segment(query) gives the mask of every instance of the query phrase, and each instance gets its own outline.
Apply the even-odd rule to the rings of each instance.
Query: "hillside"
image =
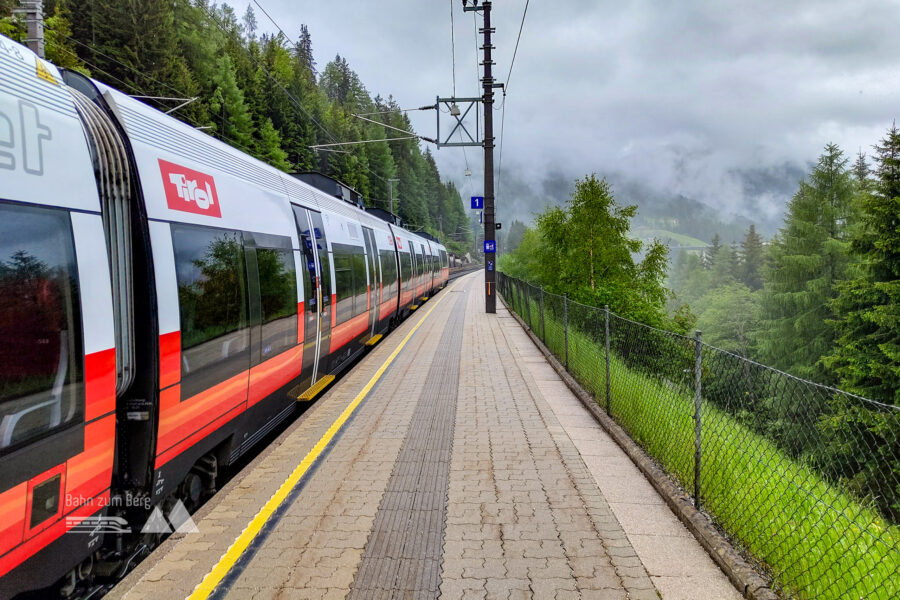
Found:
[[[422,150],[408,120],[392,97],[372,96],[345,59],[338,55],[321,69],[314,58],[311,32],[304,26],[290,38],[261,30],[251,6],[241,17],[227,4],[211,4],[204,0],[45,0],[46,57],[59,66],[80,71],[151,104],[200,129],[286,172],[317,170],[334,177],[357,189],[371,206],[389,208],[389,181],[394,179],[394,208],[411,230],[425,230],[442,239],[451,250],[463,254],[472,247],[472,231],[455,184],[443,180],[429,150]],[[0,0],[0,33],[19,41],[25,38],[24,24],[11,14],[15,2]],[[391,140],[395,137],[401,140],[349,145],[342,143],[366,140]],[[331,143],[331,147],[316,150],[313,146]],[[369,121],[354,116],[365,113]]]

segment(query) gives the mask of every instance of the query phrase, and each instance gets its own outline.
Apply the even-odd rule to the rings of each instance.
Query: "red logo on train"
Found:
[[[160,159],[158,159],[169,209],[221,218],[221,212],[214,180],[212,176]]]

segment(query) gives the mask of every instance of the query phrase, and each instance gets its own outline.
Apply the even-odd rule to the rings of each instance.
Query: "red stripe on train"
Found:
[[[301,371],[303,346],[296,346],[250,369],[250,389],[248,401],[248,407],[255,404],[299,376]]]
[[[115,429],[115,414],[85,425],[84,451],[70,459],[0,494],[0,577],[63,535],[71,523],[73,516],[92,514],[107,504],[114,457]],[[33,493],[36,486],[56,475],[60,476],[60,496],[57,500],[58,515],[32,528],[26,527],[31,519]]]
[[[0,558],[0,577],[4,576],[10,571],[63,535],[68,530],[87,517],[97,513],[104,507],[109,504],[110,491],[107,489],[89,502],[84,504],[68,515],[66,519],[59,519],[43,531]],[[71,535],[85,535],[79,532]]]
[[[114,348],[85,355],[85,421],[89,422],[99,417],[115,410],[116,372],[116,353]]]
[[[244,371],[228,379],[187,399],[181,400],[181,384],[172,386],[160,392],[160,409],[158,433],[156,469],[192,444],[185,444],[186,440],[197,440],[197,424],[213,424],[224,415],[236,409],[244,410],[247,398],[249,379],[249,371]],[[173,448],[181,449],[172,453]]]
[[[336,294],[332,294],[331,299],[331,327],[335,329],[336,323],[336,315],[337,299]]]
[[[158,451],[155,468],[160,467],[235,416],[300,375],[303,347],[298,345],[247,370],[221,383],[182,401],[180,385],[174,385],[160,392],[160,417],[157,447]],[[198,424],[204,424],[196,430]]]
[[[368,313],[363,313],[345,322],[338,325],[333,329],[331,339],[330,352],[334,352],[365,332],[368,328],[369,318]]]
[[[304,302],[298,302],[297,307],[298,322],[297,327],[297,344],[303,344],[304,340],[304,328],[305,324],[304,313]]]
[[[159,386],[161,389],[166,388],[180,381],[181,377],[181,336],[180,331],[173,332],[160,335],[159,342],[159,351],[160,355],[159,362]]]

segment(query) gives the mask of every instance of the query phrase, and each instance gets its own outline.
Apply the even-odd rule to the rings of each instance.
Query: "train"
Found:
[[[385,211],[368,209],[353,190],[319,173],[286,174],[101,82],[54,65],[7,38],[0,36],[0,599],[25,594],[76,598],[95,593],[99,582],[115,580],[158,543],[166,530],[147,526],[157,514],[173,524],[173,513],[192,511],[214,492],[224,472],[365,352],[449,281],[448,252],[434,237],[406,230],[399,218]]]

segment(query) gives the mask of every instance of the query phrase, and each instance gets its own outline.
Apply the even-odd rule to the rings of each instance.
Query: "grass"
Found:
[[[767,566],[783,596],[804,599],[894,599],[900,596],[900,528],[885,521],[880,514],[813,470],[782,453],[773,442],[740,424],[731,416],[704,400],[701,406],[703,429],[700,485],[702,506],[742,549]],[[630,368],[612,353],[610,358],[611,412],[614,419],[687,490],[694,490],[694,403],[692,390]],[[605,406],[605,347],[572,327],[568,333],[568,371]],[[563,325],[546,312],[542,326],[538,303],[525,300],[524,318],[557,357],[564,359],[566,350]]]

